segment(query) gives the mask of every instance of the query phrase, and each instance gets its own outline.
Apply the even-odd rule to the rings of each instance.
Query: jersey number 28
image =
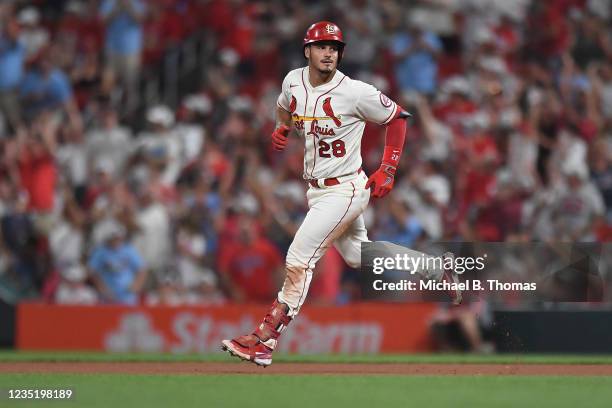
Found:
[[[322,140],[318,141],[319,151],[319,156],[325,158],[330,158],[332,153],[334,157],[343,157],[346,153],[345,145],[344,141],[339,139],[334,141],[330,144]],[[332,150],[331,155],[329,152],[330,148]]]

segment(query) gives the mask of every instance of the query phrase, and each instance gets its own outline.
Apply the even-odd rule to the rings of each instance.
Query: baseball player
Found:
[[[222,342],[222,349],[237,357],[266,367],[271,364],[273,351],[281,334],[299,311],[305,300],[316,263],[333,244],[350,267],[357,268],[361,266],[361,243],[369,240],[362,215],[371,197],[382,198],[391,191],[403,147],[409,114],[394,102],[371,85],[349,78],[336,68],[342,58],[345,44],[341,30],[332,22],[322,21],[309,26],[303,44],[303,51],[309,66],[288,72],[282,84],[282,90],[277,101],[277,127],[271,137],[275,150],[282,150],[287,146],[289,133],[295,131],[305,144],[303,177],[309,185],[307,196],[309,210],[286,255],[286,277],[282,288],[267,315],[253,333]],[[385,146],[380,168],[368,178],[361,168],[361,142],[366,120],[386,126]],[[454,271],[441,271],[436,278],[457,282]],[[461,293],[455,290],[451,296],[454,303],[460,303]]]

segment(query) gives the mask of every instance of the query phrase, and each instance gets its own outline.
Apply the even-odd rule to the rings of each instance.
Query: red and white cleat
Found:
[[[460,281],[459,280],[458,275],[453,268],[446,268],[447,259],[452,259],[452,265],[454,265],[454,254],[451,252],[447,252],[443,254],[444,263],[443,272],[441,279],[442,282],[446,282],[451,284],[452,288],[448,289],[447,292],[451,299],[453,305],[457,305],[461,304],[462,300],[462,292],[459,286]]]
[[[243,360],[252,362],[260,366],[267,367],[272,363],[272,354],[280,335],[286,328],[292,319],[288,316],[289,308],[286,304],[278,302],[276,299],[271,308],[265,317],[263,321],[253,333],[238,337],[234,339],[222,341],[222,349],[230,354]]]
[[[250,361],[260,366],[267,367],[272,363],[272,352],[274,351],[262,343],[255,335],[251,334],[252,335],[241,336],[235,339],[222,341],[222,349],[232,355],[246,361]]]

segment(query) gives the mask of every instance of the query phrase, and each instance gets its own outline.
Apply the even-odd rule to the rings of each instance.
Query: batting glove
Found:
[[[388,194],[392,190],[394,183],[394,176],[396,171],[396,167],[383,163],[378,170],[371,175],[368,180],[365,187],[367,189],[371,187],[371,196],[377,198],[381,198]]]
[[[288,138],[287,136],[289,131],[289,127],[283,124],[274,130],[271,136],[274,149],[280,151],[284,150],[286,147],[288,142]]]

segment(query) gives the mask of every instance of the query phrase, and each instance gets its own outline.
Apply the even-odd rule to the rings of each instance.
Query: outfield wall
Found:
[[[13,348],[15,344],[14,345],[15,333],[15,308],[13,305],[5,303],[4,301],[0,299],[0,348]]]
[[[209,353],[219,350],[220,340],[251,332],[266,311],[267,305],[231,305],[211,307],[128,307],[112,305],[86,306],[71,306],[25,303],[14,308],[8,305],[0,309],[0,347],[17,347],[21,350],[81,350],[115,352]],[[279,346],[280,351],[302,354],[329,353],[412,353],[434,351],[429,331],[429,324],[439,305],[432,303],[402,304],[363,303],[344,306],[308,306],[285,332]],[[499,310],[494,312],[493,339],[499,352],[612,353],[612,310],[572,310],[526,311]]]
[[[543,352],[560,353],[612,353],[612,310],[558,310],[536,311],[514,310],[501,310],[494,313],[495,329],[495,342],[498,351],[515,353],[522,352],[539,353]]]
[[[24,303],[18,306],[16,324],[16,347],[22,350],[82,350],[120,352],[143,352],[204,353],[220,350],[220,340],[251,332],[267,310],[267,306],[230,305],[214,307],[128,307],[110,305],[92,306],[68,306]],[[310,306],[300,314],[283,336],[283,341],[278,344],[281,351],[301,354],[324,353],[399,353],[432,351],[429,335],[429,320],[438,307],[434,304],[374,304],[370,303],[336,307]]]

